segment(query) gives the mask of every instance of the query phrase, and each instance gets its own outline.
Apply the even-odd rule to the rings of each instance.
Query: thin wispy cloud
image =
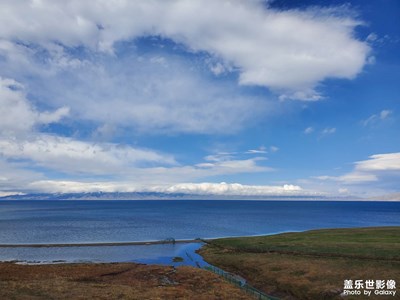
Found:
[[[373,114],[369,117],[366,119],[361,121],[361,123],[364,127],[369,126],[373,126],[380,122],[387,120],[388,120],[393,113],[393,112],[394,111],[385,109],[386,110],[383,110],[377,114]]]
[[[321,135],[324,136],[331,135],[335,133],[336,133],[336,128],[334,127],[326,127],[328,128],[324,128],[321,132]]]
[[[271,153],[275,153],[275,152],[279,151],[279,147],[274,146],[270,146],[269,148]]]
[[[313,133],[314,132],[314,128],[312,127],[308,127],[304,129],[303,133],[308,135],[309,134]]]
[[[267,154],[268,152],[266,147],[265,146],[261,146],[257,149],[250,149],[245,152],[247,154]]]
[[[367,160],[359,161],[354,163],[354,168],[352,171],[340,176],[317,176],[316,179],[323,180],[330,180],[337,181],[341,182],[345,184],[360,184],[365,183],[376,182],[382,180],[388,180],[397,182],[400,178],[400,153],[387,153],[383,154],[379,154],[371,155]]]

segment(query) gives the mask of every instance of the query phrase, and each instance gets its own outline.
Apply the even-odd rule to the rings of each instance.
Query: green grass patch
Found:
[[[373,227],[369,228],[339,229],[314,230],[295,233],[285,233],[268,236],[216,239],[212,241],[211,244],[217,246],[238,251],[261,253],[273,252],[312,255],[325,255],[389,260],[400,260],[400,227]]]

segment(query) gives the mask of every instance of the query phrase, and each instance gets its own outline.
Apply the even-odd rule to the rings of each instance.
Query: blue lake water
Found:
[[[101,246],[79,247],[52,247],[34,248],[30,247],[16,248],[0,248],[0,261],[14,261],[22,263],[34,264],[51,263],[84,263],[91,262],[95,263],[116,262],[131,262],[151,264],[158,264],[178,266],[187,265],[197,267],[203,267],[208,265],[196,251],[204,244],[200,243],[180,243],[178,244],[160,244],[144,245],[122,246]],[[174,262],[174,257],[179,257],[183,259],[182,261]]]
[[[354,202],[298,201],[169,201],[0,201],[0,244],[77,243],[120,242],[162,240],[167,238],[184,239],[255,235],[323,228],[382,226],[400,226],[400,202]],[[200,244],[176,244],[174,245],[83,247],[61,248],[0,248],[0,260],[51,261],[63,260],[70,261],[129,261],[163,263],[169,263],[172,257],[194,252]]]

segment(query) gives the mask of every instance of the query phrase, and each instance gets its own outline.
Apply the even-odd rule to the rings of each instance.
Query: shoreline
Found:
[[[63,243],[59,244],[55,243],[33,244],[0,244],[0,248],[45,248],[68,247],[95,247],[118,246],[122,246],[145,245],[169,244],[186,243],[203,243],[214,239],[181,239],[183,240],[167,241],[162,240],[150,241],[143,241],[121,242],[110,242],[88,243]]]
[[[221,239],[238,238],[259,237],[270,236],[288,233],[297,233],[314,231],[325,230],[333,230],[356,229],[364,229],[383,228],[387,228],[400,227],[395,225],[390,225],[388,226],[374,226],[352,227],[343,227],[321,228],[315,228],[303,230],[288,230],[275,232],[250,235],[230,236],[226,236],[206,238],[183,239],[169,240],[152,240],[138,241],[116,242],[104,242],[82,243],[38,243],[16,244],[0,244],[0,248],[46,248],[69,247],[102,247],[113,246],[156,245],[168,244],[197,243],[202,243],[206,244],[214,240]]]
[[[285,233],[304,232],[302,231],[290,230],[288,231],[282,231],[270,233],[257,234],[251,235],[229,236],[224,236],[208,238],[184,239],[178,239],[173,241],[161,240],[136,241],[118,242],[104,242],[82,243],[38,243],[16,244],[0,244],[0,249],[3,248],[46,248],[69,247],[96,247],[119,246],[132,246],[139,245],[137,246],[154,245],[166,244],[189,243],[207,243],[214,240],[228,238],[258,237],[274,235]],[[314,228],[309,230],[315,230]]]
[[[298,231],[283,231],[279,232],[251,235],[239,236],[226,236],[207,238],[183,239],[179,239],[171,241],[165,240],[158,240],[138,241],[116,242],[104,242],[82,243],[38,243],[16,244],[0,244],[0,248],[46,248],[69,247],[95,247],[118,246],[151,245],[167,244],[188,243],[207,243],[216,239],[229,238],[252,237],[272,235],[291,232],[300,232]]]

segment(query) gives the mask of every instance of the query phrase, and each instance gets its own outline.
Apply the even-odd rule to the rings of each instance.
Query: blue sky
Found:
[[[284,1],[224,1],[184,1],[61,1],[2,1],[0,7],[0,195],[37,192],[148,191],[236,195],[300,195],[357,196],[366,197],[400,192],[400,83],[400,4],[397,0],[374,1]]]

